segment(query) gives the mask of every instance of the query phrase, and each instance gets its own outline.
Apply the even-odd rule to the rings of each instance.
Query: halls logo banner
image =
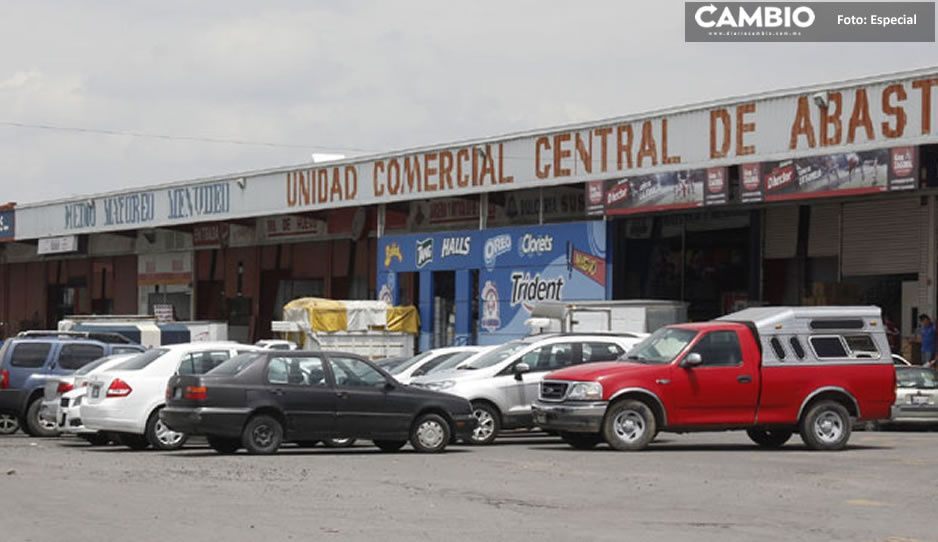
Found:
[[[384,257],[377,265],[377,292],[379,299],[400,299],[398,273],[425,273],[478,271],[478,288],[475,293],[479,308],[478,324],[480,344],[500,344],[506,340],[525,336],[529,331],[525,323],[534,305],[549,301],[601,300],[606,298],[607,276],[609,269],[606,259],[606,224],[603,220],[535,226],[528,226],[431,234],[411,234],[399,236],[386,236],[379,239],[378,250]]]
[[[686,2],[685,7],[685,42],[935,42],[935,11],[933,2]]]
[[[896,147],[896,148],[827,155],[780,161],[746,164],[740,167],[741,182],[740,201],[746,203],[854,195],[913,189],[918,187],[917,147]]]

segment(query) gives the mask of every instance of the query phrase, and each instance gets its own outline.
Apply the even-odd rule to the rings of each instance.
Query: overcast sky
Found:
[[[938,64],[935,44],[684,44],[683,2],[479,0],[473,2],[346,0],[332,2],[256,0],[193,1],[67,0],[4,0],[0,28],[0,121],[299,145],[309,149],[179,141],[0,126],[0,201],[28,202],[304,162],[317,147],[357,152],[384,151],[597,119],[766,90],[830,81]]]

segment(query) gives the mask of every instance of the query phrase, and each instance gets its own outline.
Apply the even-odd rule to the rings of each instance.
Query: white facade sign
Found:
[[[78,250],[78,239],[76,235],[68,235],[39,239],[37,249],[37,255],[59,254],[75,252]]]
[[[237,178],[220,178],[61,202],[18,206],[16,239],[32,239],[50,236],[296,213],[323,209],[541,187],[675,170],[685,170],[867,149],[938,142],[938,104],[933,104],[938,84],[938,70],[933,68],[909,73],[703,104],[557,129],[416,150],[250,174]]]

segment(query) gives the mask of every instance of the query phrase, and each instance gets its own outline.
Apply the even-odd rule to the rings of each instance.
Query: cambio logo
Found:
[[[781,7],[775,6],[757,6],[749,8],[738,6],[738,10],[734,11],[730,6],[725,6],[720,9],[715,4],[700,6],[695,13],[695,20],[698,26],[705,28],[790,28],[794,26],[801,28],[808,28],[815,22],[815,13],[809,6],[803,6],[794,7],[788,6]]]

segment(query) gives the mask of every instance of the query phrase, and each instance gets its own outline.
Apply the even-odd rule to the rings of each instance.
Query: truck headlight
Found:
[[[596,382],[580,382],[572,385],[567,395],[567,399],[572,400],[601,400],[603,395],[603,389],[601,384]]]
[[[453,380],[442,380],[444,381],[430,382],[425,383],[421,386],[427,389],[435,391],[439,391],[451,388],[457,383]]]

